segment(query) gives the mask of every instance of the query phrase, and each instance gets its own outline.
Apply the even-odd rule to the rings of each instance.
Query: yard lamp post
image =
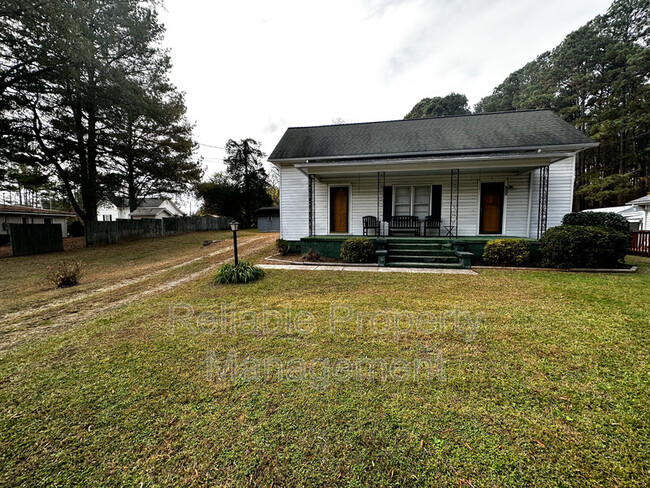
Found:
[[[234,254],[235,266],[239,265],[238,264],[238,259],[237,238],[237,231],[239,224],[237,221],[233,220],[230,224],[230,226],[233,232],[234,250]]]

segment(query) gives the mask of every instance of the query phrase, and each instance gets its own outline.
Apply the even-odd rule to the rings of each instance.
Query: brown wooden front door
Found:
[[[349,187],[330,187],[330,232],[337,233],[348,233],[348,217],[349,195]]]
[[[501,234],[503,227],[504,182],[496,183],[481,183],[480,227],[479,232],[482,234]]]

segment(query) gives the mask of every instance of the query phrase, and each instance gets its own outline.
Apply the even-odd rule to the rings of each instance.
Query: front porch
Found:
[[[564,173],[572,174],[573,160],[569,158],[550,167],[556,160],[546,155],[533,158],[491,160],[489,167],[465,163],[463,169],[436,166],[427,161],[419,161],[392,171],[373,171],[358,164],[345,167],[310,163],[294,165],[307,180],[306,230],[302,236],[343,235],[362,235],[389,237],[405,236],[458,238],[462,236],[492,238],[509,236],[539,238],[549,224],[556,225],[559,218],[571,208],[561,209],[551,200],[558,197],[565,201],[565,193],[571,192],[571,182]],[[557,159],[565,155],[553,154]],[[453,164],[459,166],[459,162],[454,159]]]
[[[505,238],[509,236],[489,236],[429,237],[401,237],[349,235],[319,235],[302,238],[299,242],[292,243],[292,250],[303,253],[315,248],[322,256],[333,258],[339,258],[342,243],[346,240],[353,237],[366,237],[374,242],[376,251],[379,259],[384,256],[383,264],[380,260],[380,265],[404,267],[426,267],[467,268],[482,259],[484,247],[488,241],[498,238]],[[536,259],[538,255],[539,241],[531,238],[526,238],[531,248],[531,258]]]

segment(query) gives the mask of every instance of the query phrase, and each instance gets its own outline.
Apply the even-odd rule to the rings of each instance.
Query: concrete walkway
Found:
[[[259,267],[266,269],[295,270],[314,271],[339,271],[362,272],[397,273],[453,274],[474,275],[479,275],[470,269],[455,269],[433,268],[406,268],[384,267],[366,267],[348,266],[326,265],[295,265],[289,264],[285,265],[281,264],[260,264]]]

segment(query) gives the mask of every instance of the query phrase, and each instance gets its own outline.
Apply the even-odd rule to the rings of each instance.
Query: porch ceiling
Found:
[[[446,173],[452,169],[458,169],[462,171],[501,172],[526,172],[544,166],[573,155],[573,153],[555,152],[553,153],[512,154],[497,156],[493,155],[460,157],[446,157],[418,159],[378,160],[311,162],[300,163],[293,165],[306,174],[321,176],[331,176],[360,175],[366,174],[371,175],[382,172],[389,174],[427,174]]]

